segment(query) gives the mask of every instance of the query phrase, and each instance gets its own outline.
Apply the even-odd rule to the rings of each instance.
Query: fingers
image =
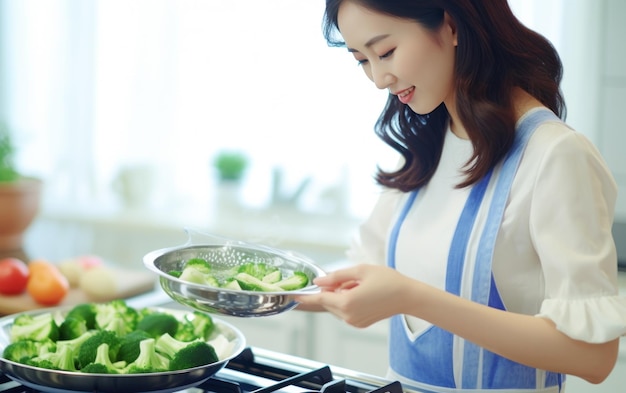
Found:
[[[336,307],[336,303],[342,299],[334,295],[356,288],[359,284],[359,269],[354,267],[333,271],[325,276],[316,278],[313,283],[317,285],[322,289],[322,292],[317,294],[303,295],[297,297],[296,301],[304,305],[316,305],[321,306],[327,309],[330,307]]]
[[[390,274],[387,267],[367,265],[359,265],[331,272],[326,276],[315,279],[314,283],[321,288],[321,292],[315,294],[301,295],[295,299],[300,303],[301,309],[318,310],[323,309],[328,311],[350,325],[361,328],[387,317],[389,313],[389,305],[385,302],[381,302],[388,290],[386,286],[380,287],[381,275]],[[390,280],[382,280],[388,282]]]
[[[351,267],[349,268],[337,270],[328,274],[325,276],[319,277],[314,280],[314,283],[319,286],[325,288],[340,288],[346,285],[352,287],[355,285],[347,283],[355,283],[359,281],[358,270],[356,267]]]
[[[329,310],[329,308],[333,307],[337,299],[336,299],[334,291],[327,291],[323,290],[322,292],[315,294],[299,295],[294,300],[307,308],[314,307],[321,307],[324,309]]]
[[[352,309],[345,293],[333,292],[322,292],[314,295],[302,295],[295,299],[299,304],[298,309],[305,310],[320,311],[325,310],[331,313],[341,320],[350,325],[359,328],[364,328],[369,326],[378,320],[367,311],[361,311]]]

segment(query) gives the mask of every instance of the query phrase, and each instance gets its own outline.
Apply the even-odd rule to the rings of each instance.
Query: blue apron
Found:
[[[538,370],[509,360],[463,340],[462,360],[453,352],[453,334],[432,325],[414,341],[408,336],[403,314],[391,317],[390,336],[390,366],[393,372],[408,380],[431,386],[455,389],[533,389],[557,386],[559,392],[564,378],[562,374],[547,372],[542,376],[543,382],[537,380]],[[471,300],[505,311],[493,277],[491,267],[495,243],[515,174],[528,141],[539,124],[545,121],[560,120],[549,110],[539,110],[528,115],[517,128],[514,144],[504,160],[496,181],[494,193],[485,225],[480,237],[472,283]],[[485,193],[492,176],[490,171],[482,180],[473,186],[459,219],[450,247],[445,284],[446,291],[460,296],[462,277],[468,240]],[[395,255],[398,237],[402,224],[413,204],[419,189],[410,194],[391,233],[388,251],[388,265],[395,269]],[[462,362],[462,381],[455,381],[453,364]]]

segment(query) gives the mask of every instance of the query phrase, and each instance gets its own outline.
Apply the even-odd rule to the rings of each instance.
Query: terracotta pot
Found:
[[[36,216],[39,210],[42,188],[42,181],[34,178],[22,178],[16,182],[0,183],[0,253],[5,253],[8,251],[20,251],[23,247],[23,238],[25,232]]]

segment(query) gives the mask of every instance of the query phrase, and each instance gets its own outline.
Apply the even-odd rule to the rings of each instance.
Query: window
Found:
[[[348,215],[365,216],[378,193],[372,177],[377,164],[384,166],[395,161],[395,154],[374,136],[372,129],[388,93],[375,89],[344,50],[327,47],[320,31],[324,1],[259,0],[133,0],[54,1],[8,0],[2,1],[2,92],[0,106],[1,116],[18,133],[19,163],[23,170],[47,179],[46,198],[48,204],[116,206],[115,178],[124,167],[149,166],[157,178],[146,192],[154,209],[205,205],[217,187],[210,163],[218,150],[239,149],[249,156],[251,165],[247,174],[242,195],[244,203],[253,209],[267,206],[271,199],[273,174],[280,170],[284,182],[282,192],[292,196],[306,183],[299,206],[302,210],[319,213],[335,212],[333,203],[344,198]],[[511,0],[516,12],[531,25],[542,22],[558,45],[560,0],[552,0],[550,13],[544,1]]]

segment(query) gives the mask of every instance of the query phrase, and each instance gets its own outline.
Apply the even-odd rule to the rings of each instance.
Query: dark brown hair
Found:
[[[513,14],[506,0],[349,0],[376,12],[414,21],[435,32],[442,26],[445,12],[449,15],[457,28],[458,42],[455,67],[457,110],[474,147],[474,154],[466,168],[466,179],[457,186],[464,187],[477,182],[506,155],[513,143],[515,131],[515,116],[510,94],[515,86],[522,88],[559,116],[565,118],[565,104],[559,87],[562,76],[562,65],[556,50],[546,38],[524,26]],[[432,176],[439,162],[449,115],[443,103],[428,115],[418,115],[391,94],[375,126],[376,134],[404,157],[404,164],[399,170],[388,172],[378,168],[376,179],[380,185],[405,191],[410,191],[426,183]],[[327,0],[324,23],[324,35],[330,46],[345,46],[338,35],[337,16],[339,7],[344,0]]]

